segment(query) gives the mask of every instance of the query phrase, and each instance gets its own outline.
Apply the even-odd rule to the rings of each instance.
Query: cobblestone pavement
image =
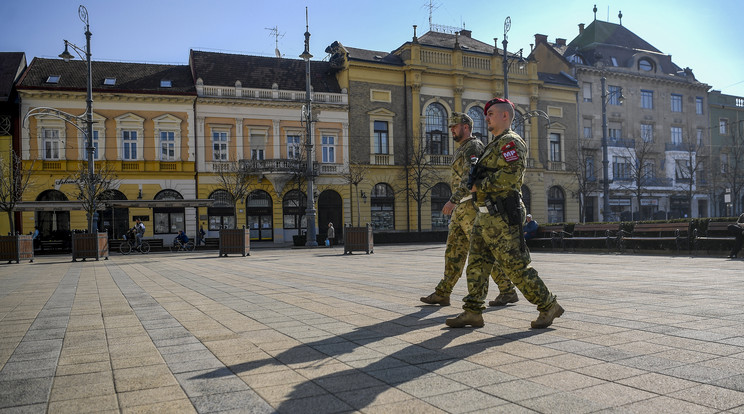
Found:
[[[443,320],[458,313],[467,288],[464,279],[455,287],[451,307],[425,306],[417,298],[430,294],[442,275],[444,245],[376,245],[374,254],[342,255],[342,249],[253,249],[251,257],[217,257],[216,251],[189,254],[111,255],[110,260],[71,262],[70,256],[38,256],[34,263],[0,265],[0,412],[168,412],[325,413],[348,412],[383,413],[495,412],[522,413],[689,413],[744,412],[744,261],[707,257],[547,253],[533,253],[533,263],[567,312],[546,331],[528,328],[538,312],[523,297],[514,305],[486,310],[482,329],[447,329]],[[489,300],[498,292],[493,285]]]

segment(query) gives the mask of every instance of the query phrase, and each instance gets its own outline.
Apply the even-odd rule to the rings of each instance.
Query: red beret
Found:
[[[507,99],[503,98],[493,98],[493,99],[489,101],[485,104],[484,113],[486,115],[489,108],[489,107],[495,104],[499,104],[506,103],[514,107],[513,103]]]

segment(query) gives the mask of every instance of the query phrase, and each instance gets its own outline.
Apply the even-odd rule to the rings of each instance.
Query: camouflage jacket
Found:
[[[505,197],[514,192],[521,194],[521,188],[524,180],[527,152],[527,146],[520,136],[512,130],[508,129],[496,137],[486,146],[478,164],[489,169],[484,175],[482,180],[476,184],[478,202],[482,203],[486,197]]]
[[[472,137],[460,145],[459,145],[454,154],[451,165],[452,173],[451,185],[453,190],[453,193],[449,201],[455,204],[459,204],[462,198],[470,195],[470,190],[466,184],[468,180],[468,175],[471,164],[471,157],[480,157],[484,149],[484,145],[478,138]]]

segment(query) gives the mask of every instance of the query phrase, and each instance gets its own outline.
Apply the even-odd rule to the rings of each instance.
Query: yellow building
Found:
[[[95,169],[106,168],[115,172],[116,178],[106,196],[109,202],[101,206],[97,223],[99,231],[107,231],[110,237],[119,238],[132,226],[135,218],[141,218],[146,226],[146,237],[160,238],[169,243],[180,229],[194,235],[197,222],[195,172],[197,145],[195,139],[193,109],[196,94],[189,67],[183,66],[103,62],[92,62],[93,115],[93,156]],[[71,182],[80,168],[86,168],[88,158],[84,116],[86,109],[86,62],[35,58],[17,84],[20,97],[22,114],[36,113],[41,115],[28,116],[22,130],[21,151],[26,166],[30,168],[33,161],[33,184],[24,194],[22,226],[24,233],[38,225],[43,240],[69,240],[70,231],[88,229],[86,213],[74,202],[77,196],[77,186]],[[58,110],[79,118],[57,116]],[[55,111],[39,110],[46,107]]]

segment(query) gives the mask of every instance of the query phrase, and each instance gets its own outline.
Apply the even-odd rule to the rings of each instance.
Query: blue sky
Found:
[[[305,7],[308,6],[313,60],[324,59],[326,46],[337,40],[348,46],[389,52],[413,37],[412,25],[418,25],[418,35],[425,33],[429,26],[429,0],[397,0],[358,1],[324,0],[148,0],[111,1],[105,0],[0,0],[0,14],[3,18],[4,34],[0,38],[0,51],[23,51],[30,62],[33,57],[55,58],[63,49],[63,38],[84,47],[83,23],[78,19],[78,5],[83,4],[88,10],[93,36],[91,50],[94,60],[185,64],[191,49],[274,56],[275,40],[268,29],[278,27],[278,48],[285,57],[296,58],[302,53],[305,28]],[[510,52],[523,48],[528,51],[536,33],[545,34],[552,42],[557,37],[571,40],[577,35],[579,23],[590,24],[594,18],[592,7],[597,4],[597,19],[618,23],[618,12],[623,11],[623,25],[666,54],[671,54],[674,62],[681,67],[691,67],[699,80],[726,94],[744,96],[744,48],[740,43],[740,19],[744,12],[744,0],[726,0],[708,2],[685,0],[628,0],[607,2],[566,0],[562,1],[534,0],[529,2],[433,0],[432,23],[471,29],[475,38],[490,44],[496,36],[501,46],[505,17],[510,16],[512,23],[508,36]]]

